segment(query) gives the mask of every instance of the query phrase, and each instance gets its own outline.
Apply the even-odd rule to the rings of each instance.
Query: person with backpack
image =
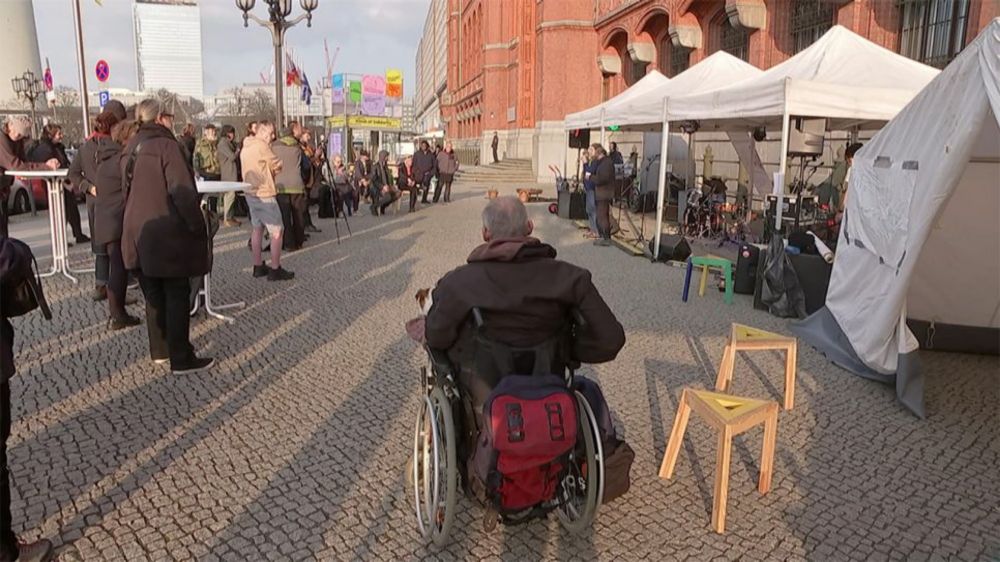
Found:
[[[194,150],[193,162],[195,171],[198,176],[207,181],[219,181],[221,177],[219,160],[217,152],[218,148],[218,144],[217,131],[214,125],[208,124],[203,129],[202,137],[198,140]]]
[[[40,307],[47,320],[51,318],[34,268],[34,257],[28,245],[19,240],[0,236],[0,561],[49,561],[53,555],[53,545],[48,539],[39,539],[31,543],[21,542],[14,533],[12,527],[10,476],[8,465],[7,441],[10,436],[12,419],[10,379],[16,374],[13,349],[15,334],[9,318],[22,315]],[[31,286],[25,291],[26,284]]]

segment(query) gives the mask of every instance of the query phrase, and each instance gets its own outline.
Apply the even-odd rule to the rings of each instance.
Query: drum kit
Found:
[[[717,177],[706,181],[702,189],[693,189],[688,194],[684,218],[683,231],[686,236],[711,240],[719,240],[719,247],[728,242],[739,244],[749,241],[752,237],[748,224],[751,218],[751,211],[745,202],[737,203],[727,201],[725,183]]]

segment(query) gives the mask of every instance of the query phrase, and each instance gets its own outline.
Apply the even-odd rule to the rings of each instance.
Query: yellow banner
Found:
[[[348,125],[351,128],[360,129],[383,130],[400,130],[402,120],[399,118],[372,116],[356,115],[349,116]],[[343,115],[330,117],[327,120],[329,126],[335,128],[344,126],[345,120]]]
[[[388,69],[386,72],[386,97],[401,98],[403,94],[403,78],[402,71],[398,69]]]

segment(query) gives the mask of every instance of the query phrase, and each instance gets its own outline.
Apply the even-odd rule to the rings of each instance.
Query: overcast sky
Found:
[[[319,0],[319,8],[314,13],[312,29],[302,23],[289,31],[285,39],[313,84],[325,73],[324,38],[328,42],[331,55],[340,47],[333,72],[381,73],[388,68],[401,68],[404,73],[404,97],[412,97],[414,90],[414,59],[430,0]],[[251,21],[249,28],[244,29],[241,13],[233,0],[200,0],[202,30],[204,86],[206,95],[246,82],[260,82],[259,73],[270,71],[273,59],[270,32]],[[92,0],[82,0],[85,44],[88,70],[88,88],[96,91],[93,68],[98,59],[106,59],[111,67],[109,87],[136,88],[136,77],[132,17],[132,0],[103,0],[103,7]],[[49,58],[56,84],[78,87],[72,16],[69,0],[33,0],[41,59]],[[258,0],[254,12],[264,20],[266,11],[263,0]],[[302,12],[296,0],[293,18]]]

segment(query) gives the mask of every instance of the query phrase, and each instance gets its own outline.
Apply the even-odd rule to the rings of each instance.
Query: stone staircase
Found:
[[[464,167],[457,174],[456,181],[480,184],[532,184],[536,183],[536,177],[532,169],[532,162],[528,160],[507,159],[495,164]]]

